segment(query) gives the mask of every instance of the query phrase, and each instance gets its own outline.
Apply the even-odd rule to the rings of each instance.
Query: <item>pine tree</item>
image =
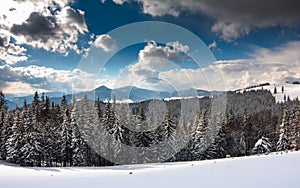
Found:
[[[29,132],[30,140],[30,147],[32,159],[34,161],[34,165],[39,166],[41,166],[41,163],[43,159],[43,154],[42,150],[43,146],[42,147],[43,140],[43,136],[41,131],[43,126],[41,119],[42,119],[41,114],[41,102],[39,99],[38,93],[36,92],[33,100],[31,109],[32,115],[32,126],[30,130],[29,128],[30,134]]]
[[[72,148],[73,152],[72,161],[74,166],[87,166],[88,163],[87,158],[86,147],[86,143],[82,136],[80,129],[79,131],[79,127],[78,123],[82,123],[83,122],[79,120],[80,112],[78,109],[77,104],[78,103],[74,102],[74,106],[72,111],[71,113],[71,117],[72,135]]]
[[[45,133],[45,142],[43,150],[44,154],[44,159],[46,163],[46,166],[57,166],[56,164],[54,165],[54,162],[57,163],[60,150],[60,143],[57,141],[61,138],[59,132],[60,134],[60,121],[58,115],[60,112],[60,108],[52,103],[52,104],[49,110],[49,116],[44,128]]]
[[[193,159],[199,160],[207,158],[205,157],[204,151],[209,147],[210,143],[209,139],[211,139],[207,137],[211,137],[207,134],[209,134],[208,125],[208,111],[204,109],[205,110],[202,110],[198,117],[196,117],[194,124],[194,131],[192,134],[191,146],[190,146],[192,150]]]
[[[64,168],[65,167],[68,165],[70,166],[71,164],[72,152],[71,148],[72,140],[72,131],[71,127],[70,116],[68,108],[65,108],[63,114],[63,121],[61,125],[60,140],[60,144],[61,148],[60,152],[60,156],[63,163]]]
[[[35,146],[34,139],[32,139],[34,135],[35,134],[31,134],[34,132],[33,126],[33,123],[32,112],[29,107],[28,108],[25,100],[24,102],[22,114],[22,115],[24,130],[23,138],[22,142],[25,144],[21,146],[20,153],[20,163],[21,165],[30,166],[34,166],[35,164],[35,158],[37,155],[34,148]]]
[[[6,159],[7,152],[6,149],[5,145],[7,141],[7,128],[5,122],[5,118],[7,111],[7,109],[5,97],[1,90],[0,93],[0,159]]]
[[[279,125],[280,130],[279,141],[278,139],[277,146],[277,151],[289,150],[290,149],[289,132],[288,127],[289,129],[289,111],[287,106],[285,105],[283,109],[283,113],[282,122],[280,126]]]
[[[41,153],[42,160],[42,164],[45,165],[50,165],[46,163],[49,162],[49,161],[47,157],[47,151],[49,136],[49,134],[52,134],[49,131],[48,124],[49,126],[48,121],[51,121],[50,116],[51,116],[50,105],[50,101],[49,97],[46,96],[46,101],[45,99],[44,92],[42,95],[42,100],[40,112],[40,125],[39,129],[41,136],[41,147],[42,155]]]
[[[154,133],[148,130],[147,122],[147,118],[144,109],[144,104],[140,104],[139,109],[139,111],[136,117],[136,132],[134,132],[134,146],[137,147],[137,152],[134,160],[138,162],[139,163],[146,163],[150,161],[151,161],[152,157],[148,149],[153,143],[154,139]]]
[[[165,161],[171,158],[172,156],[174,159],[174,156],[173,156],[176,152],[177,147],[176,145],[176,141],[175,132],[177,127],[172,117],[171,118],[171,113],[170,108],[168,108],[164,119],[162,123],[158,129],[158,139],[160,148],[159,153],[158,152],[159,157],[158,161]]]
[[[290,117],[290,140],[291,146],[290,144],[290,149],[297,151],[300,147],[300,133],[299,135],[300,128],[299,130],[300,124],[300,107],[299,105],[295,105],[292,111],[292,113]]]
[[[246,155],[250,153],[252,145],[253,145],[254,139],[253,127],[250,116],[248,113],[248,111],[245,111],[243,117],[243,130],[242,130],[240,142],[241,146],[241,153],[244,155]]]
[[[17,107],[14,113],[14,119],[12,129],[12,133],[9,138],[8,140],[7,147],[8,154],[7,159],[9,162],[18,163],[19,165],[20,161],[20,155],[22,146],[24,145],[23,140],[24,131],[22,123],[21,114],[20,110]]]
[[[252,149],[252,153],[255,154],[260,154],[267,153],[267,154],[271,152],[273,148],[273,146],[269,138],[265,137],[263,137],[259,139],[255,144],[254,148]]]
[[[230,109],[230,110],[226,112],[226,118],[224,123],[225,123],[224,127],[226,136],[226,142],[227,144],[225,148],[226,154],[230,154],[230,156],[234,156],[238,155],[239,152],[238,151],[237,146],[239,142],[239,138],[233,135],[233,132],[236,128],[236,118],[234,114],[232,109]]]

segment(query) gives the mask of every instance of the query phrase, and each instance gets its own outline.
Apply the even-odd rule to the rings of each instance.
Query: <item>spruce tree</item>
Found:
[[[290,144],[291,142],[290,149],[297,151],[300,147],[300,128],[299,130],[300,124],[300,107],[299,105],[295,105],[293,108],[292,113],[290,117]]]
[[[12,129],[12,133],[9,138],[8,140],[7,147],[8,154],[7,159],[9,162],[18,163],[19,165],[20,161],[20,157],[21,149],[24,144],[23,140],[24,132],[23,124],[21,117],[21,113],[19,109],[17,107],[14,113],[14,116]]]
[[[283,112],[282,122],[279,127],[280,134],[279,137],[277,144],[277,151],[289,150],[290,149],[289,132],[289,111],[287,105],[284,105]]]
[[[204,151],[209,147],[210,143],[208,139],[209,135],[208,134],[208,111],[205,109],[203,109],[200,114],[196,118],[194,124],[194,131],[192,134],[191,146],[193,159],[199,160],[207,158],[205,157]]]
[[[71,147],[72,141],[72,133],[70,117],[69,111],[67,107],[66,107],[63,112],[63,121],[61,125],[60,138],[59,142],[60,142],[61,149],[60,152],[60,156],[63,163],[63,165],[65,168],[68,164],[70,167],[71,163],[72,153]]]
[[[273,146],[269,138],[265,137],[263,137],[259,139],[255,144],[254,148],[252,150],[252,154],[261,154],[265,153],[267,154],[271,152],[273,148]]]
[[[73,149],[72,161],[74,166],[87,166],[88,162],[87,160],[86,145],[85,140],[84,140],[80,130],[79,131],[79,127],[78,123],[82,123],[82,120],[80,120],[80,114],[77,114],[81,112],[80,111],[77,106],[77,102],[72,102],[74,103],[73,106],[74,106],[71,113],[71,117],[72,135],[72,151]]]
[[[7,111],[6,100],[4,95],[1,90],[0,93],[0,159],[6,159],[7,152],[5,147],[7,139],[7,128],[5,122],[5,118]]]

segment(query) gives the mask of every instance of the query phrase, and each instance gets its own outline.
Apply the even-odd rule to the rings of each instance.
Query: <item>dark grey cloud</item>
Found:
[[[33,12],[26,21],[20,25],[14,24],[11,29],[11,32],[16,35],[21,35],[25,37],[29,41],[40,41],[44,43],[46,43],[49,39],[54,38],[57,34],[58,29],[59,31],[59,27],[56,23],[56,21],[54,17],[46,17],[41,14],[37,12]]]
[[[3,16],[0,12],[0,31],[1,29],[0,38],[0,46],[5,45],[5,41],[2,36],[5,33],[9,39],[7,46],[7,50],[0,54],[0,59],[10,65],[18,62],[27,60],[26,51],[26,45],[42,49],[53,52],[57,52],[67,56],[71,50],[79,54],[84,51],[84,45],[89,42],[78,43],[78,39],[80,35],[84,35],[88,33],[88,29],[84,17],[84,11],[76,10],[68,5],[75,0],[14,0],[19,3],[16,7],[4,7],[6,12],[15,10],[19,12],[23,12],[25,14],[16,22],[13,21],[15,20],[13,12],[8,14],[3,11]]]
[[[212,27],[212,31],[217,32],[224,40],[229,40],[248,34],[254,27],[267,27],[279,25],[290,26],[300,23],[300,0],[183,0],[163,0],[165,1],[157,0],[112,0],[118,4],[122,4],[125,2],[136,2],[142,5],[142,9],[143,13],[152,15],[153,16],[160,16],[167,15],[178,16],[183,13],[197,13],[204,14],[215,20],[215,24]]]
[[[0,36],[0,48],[5,46],[5,40],[6,42],[5,38],[4,38]]]
[[[52,14],[39,12],[32,12],[29,17],[23,23],[19,24],[13,24],[10,30],[13,37],[21,44],[25,44],[30,45],[36,48],[42,48],[48,51],[53,51],[61,53],[67,55],[70,49],[80,54],[80,50],[77,45],[78,37],[80,34],[84,34],[88,31],[87,26],[85,22],[84,15],[84,11],[76,10],[68,6],[64,6],[61,10],[57,11]]]

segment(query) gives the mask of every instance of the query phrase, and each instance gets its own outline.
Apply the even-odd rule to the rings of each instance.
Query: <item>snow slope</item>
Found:
[[[300,98],[300,84],[295,84],[286,83],[282,84],[273,84],[266,86],[260,87],[262,86],[252,88],[250,89],[246,89],[246,91],[253,90],[259,90],[263,88],[263,89],[268,90],[272,93],[276,100],[276,102],[284,102],[284,96],[285,94],[287,98],[289,96],[291,100],[295,99],[296,97]],[[275,95],[274,92],[275,86],[277,90],[277,92]],[[282,93],[282,86],[284,87],[284,91]]]
[[[300,152],[289,152],[291,153],[275,154],[236,158],[231,158],[216,160],[212,160],[193,162],[172,163],[162,164],[152,164],[98,168],[27,168],[12,166],[4,163],[0,164],[0,188],[40,188],[59,187],[70,188],[117,187],[143,188],[168,187],[174,188],[203,187],[208,188],[212,187],[233,188],[251,188],[262,187],[281,188],[285,187],[292,188],[300,188],[300,181],[297,179],[300,173]]]

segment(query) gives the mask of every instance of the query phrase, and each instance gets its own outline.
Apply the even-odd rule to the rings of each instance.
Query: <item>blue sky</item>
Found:
[[[80,0],[1,0],[0,14],[0,90],[8,94],[24,95],[33,93],[34,91],[45,92],[59,91],[67,93],[84,90],[91,90],[102,85],[113,88],[131,85],[151,89],[164,90],[168,84],[177,89],[197,88],[211,90],[231,90],[265,82],[278,83],[293,80],[300,80],[300,56],[299,52],[300,44],[300,3],[295,0],[262,1],[256,0],[249,1],[227,0],[222,1],[212,0],[188,0],[184,1],[174,0],[161,1],[157,0],[92,0],[86,1]],[[133,38],[143,31],[131,31],[120,36],[113,36],[113,31],[128,24],[150,21],[169,23],[191,32],[199,38],[198,46],[187,39],[188,34],[181,37],[174,34],[174,30],[162,30],[159,37],[165,37],[167,41],[153,41],[154,36],[136,44],[120,48],[120,40]],[[198,47],[201,54],[201,58],[194,54]],[[101,62],[106,57],[110,57],[103,67]]]

